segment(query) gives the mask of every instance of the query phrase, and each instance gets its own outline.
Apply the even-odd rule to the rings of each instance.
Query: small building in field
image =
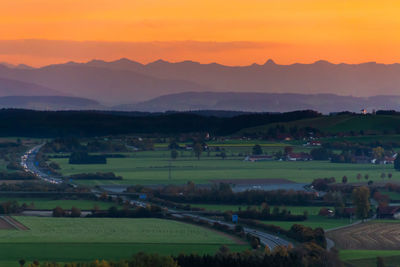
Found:
[[[246,156],[244,160],[245,161],[255,162],[262,161],[273,161],[274,159],[274,157],[269,155],[249,155],[251,156]]]
[[[377,208],[377,218],[384,219],[394,219],[399,217],[400,215],[400,206],[385,206],[383,207],[381,206]]]
[[[312,158],[310,154],[306,153],[289,153],[287,156],[287,160],[290,161],[308,161],[312,160]]]

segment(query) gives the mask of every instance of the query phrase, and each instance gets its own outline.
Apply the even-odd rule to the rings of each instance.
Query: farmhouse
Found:
[[[249,156],[246,156],[244,160],[245,161],[255,162],[260,161],[270,161],[274,160],[273,156],[267,155],[253,155]]]
[[[390,156],[386,156],[384,160],[384,164],[394,164],[394,162],[397,157],[397,153],[393,154],[395,155]]]
[[[387,206],[383,207],[378,207],[377,210],[377,217],[379,218],[394,219],[400,216],[400,206]]]
[[[290,161],[308,161],[312,160],[312,158],[310,154],[304,153],[289,153],[287,156],[287,160]]]
[[[396,159],[398,154],[396,153],[390,156],[385,156],[383,160],[379,161],[379,160],[374,158],[374,159],[371,160],[371,163],[375,164],[379,163],[380,164],[394,164],[395,159]]]

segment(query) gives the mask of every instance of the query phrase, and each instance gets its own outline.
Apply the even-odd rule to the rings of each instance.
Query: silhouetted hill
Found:
[[[400,110],[400,96],[377,96],[365,98],[361,97],[341,96],[330,94],[318,94],[314,95],[294,94],[279,94],[257,93],[226,93],[206,92],[202,93],[198,92],[187,92],[162,96],[154,99],[136,104],[115,106],[114,109],[130,111],[128,110],[161,112],[171,110],[181,111],[198,110],[233,110],[253,112],[284,112],[309,109],[325,113],[341,111],[352,111],[357,112],[364,108],[371,110],[375,109]]]
[[[400,64],[380,64],[373,62],[358,64],[334,64],[321,60],[311,64],[280,65],[269,59],[264,65],[255,64],[247,66],[226,66],[214,63],[208,64],[202,64],[191,61],[172,63],[161,60],[147,64],[142,64],[124,59],[111,62],[98,61],[86,63],[98,67],[128,70],[164,79],[181,79],[201,84],[216,91],[247,92],[280,93],[319,94],[323,93],[359,96],[388,95],[397,95],[400,88]]]
[[[301,119],[317,117],[321,115],[312,111],[301,111],[278,114],[246,114],[230,117],[224,117],[206,116],[190,113],[141,114],[139,113],[129,113],[101,111],[38,111],[15,109],[0,109],[0,136],[62,137],[63,136],[99,136],[116,134],[163,135],[177,135],[185,133],[208,132],[213,135],[222,135],[234,133],[242,129],[277,122],[284,122]]]
[[[56,95],[66,95],[62,93],[44,86],[39,85],[31,83],[23,82],[15,80],[0,78],[0,97],[3,96],[27,96]]]
[[[259,111],[283,111],[312,108],[325,112],[345,110],[357,110],[364,107],[379,109],[398,109],[399,98],[385,95],[397,95],[400,88],[400,64],[385,65],[372,62],[360,64],[333,64],[322,60],[311,64],[278,65],[270,59],[263,65],[254,64],[249,66],[226,66],[214,63],[210,64],[202,64],[191,61],[172,63],[160,60],[147,64],[143,64],[126,59],[111,62],[96,60],[85,63],[76,63],[72,62],[35,69],[0,66],[0,77],[31,83],[56,90],[63,94],[92,99],[108,105],[125,105],[117,107],[126,110],[134,109],[155,111],[205,109]],[[188,92],[203,93],[207,92],[222,93],[230,92],[237,93],[253,93],[239,95],[231,94],[198,94],[189,99],[190,94],[178,96],[164,96],[167,95]],[[366,99],[358,97],[369,97],[376,95],[380,96]],[[258,95],[254,93],[262,93],[271,95]],[[305,97],[300,95],[313,95]],[[149,102],[137,104],[145,101]]]
[[[0,66],[0,77],[6,77],[26,82],[30,82],[58,90],[64,94],[93,99],[107,103],[117,104],[122,103],[133,103],[166,94],[188,91],[204,91],[209,89],[201,85],[189,81],[162,79],[126,70],[116,70],[108,68],[103,68],[87,66],[83,64],[67,63],[68,64],[53,65],[33,70],[8,68],[4,66]]]
[[[96,101],[88,99],[75,97],[59,96],[6,96],[4,97],[0,97],[0,108],[17,108],[37,110],[94,110],[105,109],[106,107],[102,106]]]

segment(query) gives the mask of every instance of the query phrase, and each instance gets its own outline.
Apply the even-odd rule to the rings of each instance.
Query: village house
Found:
[[[310,154],[304,153],[289,153],[287,156],[287,160],[290,161],[308,161],[312,160],[312,158]]]

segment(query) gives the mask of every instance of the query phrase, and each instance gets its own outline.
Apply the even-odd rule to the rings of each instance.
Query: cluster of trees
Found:
[[[86,173],[76,174],[69,176],[70,179],[77,180],[122,180],[123,178],[123,177],[115,175],[115,173],[111,172],[98,172],[94,173]]]
[[[75,262],[65,263],[45,262],[41,263],[38,261],[33,261],[32,263],[28,263],[27,267],[126,267],[130,266],[139,267],[179,267],[176,260],[171,256],[163,256],[156,254],[146,254],[141,252],[132,256],[132,258],[127,260],[121,260],[116,262],[112,261],[100,260],[96,260],[92,262]],[[22,267],[24,267],[27,262],[23,258],[17,262]]]
[[[76,207],[72,207],[70,211],[65,210],[62,208],[58,206],[57,207],[53,209],[52,214],[53,217],[81,217],[81,211],[80,209]]]
[[[28,148],[24,145],[22,143],[20,139],[16,139],[18,140],[15,142],[4,142],[0,143],[0,156],[4,161],[8,162],[7,167],[7,169],[12,170],[22,170],[22,168],[19,163],[20,163],[20,154],[27,150]]]
[[[2,136],[21,136],[44,137],[79,136],[102,136],[122,134],[173,134],[203,132],[208,132],[214,135],[228,135],[237,132],[241,129],[278,122],[286,122],[301,119],[318,117],[322,114],[310,110],[281,113],[269,113],[247,114],[230,117],[224,117],[206,116],[190,113],[170,113],[158,114],[118,112],[92,111],[47,111],[9,110],[0,110],[0,125]]]
[[[357,187],[353,189],[352,195],[353,203],[355,207],[355,213],[357,217],[363,220],[369,217],[370,211],[370,204],[369,200],[370,196],[370,191],[368,187],[363,186],[361,187]]]
[[[337,180],[333,177],[329,177],[331,178],[320,178],[314,179],[312,183],[310,184],[314,187],[313,188],[319,191],[328,191],[330,187],[330,184],[334,184],[336,181]]]
[[[86,152],[72,152],[69,158],[69,164],[106,164],[107,162],[107,158],[103,155],[90,155]]]
[[[263,203],[260,209],[251,208],[249,207],[245,210],[240,210],[234,213],[236,214],[241,218],[253,219],[262,220],[267,220],[290,221],[303,221],[307,219],[307,214],[299,215],[294,215],[289,212],[291,211],[287,211],[285,208],[281,209],[278,207],[274,207],[271,212],[270,208],[267,203]]]
[[[95,210],[87,217],[100,217],[123,218],[160,218],[165,217],[165,215],[162,210],[159,206],[152,204],[145,207],[137,207],[133,209],[129,209],[129,207],[125,205],[123,209],[118,209],[117,207],[113,206],[108,209],[109,210],[103,211]]]
[[[277,247],[272,251],[267,248],[263,251],[259,250],[238,252],[230,252],[228,247],[222,246],[217,253],[213,255],[207,254],[202,255],[194,254],[180,254],[177,256],[163,256],[156,254],[148,254],[141,252],[133,255],[131,259],[116,261],[95,260],[94,262],[70,263],[61,264],[55,263],[45,263],[41,264],[37,261],[27,266],[30,267],[117,267],[126,267],[130,266],[135,267],[202,267],[206,266],[211,267],[242,267],[246,266],[257,267],[271,266],[270,267],[294,266],[303,267],[339,267],[344,266],[339,259],[337,251],[328,252],[314,243],[307,243],[303,245],[293,248]],[[25,259],[18,262],[22,267],[26,264]]]
[[[12,191],[17,192],[26,192],[23,194],[27,195],[31,192],[40,192],[47,193],[51,192],[64,193],[90,193],[90,189],[86,187],[82,186],[73,187],[65,183],[59,184],[54,184],[43,182],[37,182],[28,181],[20,183],[0,183],[0,192],[8,192]]]
[[[385,149],[386,150],[393,150],[393,148],[400,147],[400,142],[383,142],[384,138],[383,140],[377,140],[370,142],[344,141],[325,142],[321,145],[325,148],[329,150],[338,150],[353,151],[358,155],[366,155],[371,152],[372,149],[377,147],[381,147]]]
[[[66,137],[64,138],[57,138],[48,142],[42,147],[41,151],[45,153],[56,153],[65,152],[69,153],[76,152],[92,152],[90,153],[102,152],[109,153],[124,152],[128,151],[126,146],[120,142],[114,142],[110,140],[90,140],[89,142],[83,143],[77,138],[71,137]]]
[[[316,148],[311,150],[310,153],[311,156],[313,160],[327,160],[332,157],[332,152],[329,150],[323,147],[321,148]]]
[[[400,185],[392,183],[387,183],[385,186],[385,187],[388,191],[395,192],[399,192],[400,194]]]
[[[34,174],[27,172],[20,171],[14,172],[6,172],[2,171],[1,173],[0,171],[0,181],[3,180],[31,180],[36,179],[36,176]]]
[[[18,202],[14,201],[6,201],[8,202],[4,202],[0,203],[0,214],[6,214],[17,213],[23,210],[24,208],[24,207],[19,205]]]
[[[150,138],[128,138],[126,142],[127,142],[127,145],[134,147],[137,149],[145,151],[149,151],[154,150],[154,143],[152,139]]]
[[[282,124],[277,124],[267,128],[267,130],[256,132],[252,131],[250,132],[244,131],[243,134],[245,137],[258,138],[266,140],[272,140],[288,138],[297,139],[301,139],[309,137],[311,131],[315,137],[319,137],[324,135],[320,130],[313,127],[308,126],[304,127],[300,127],[296,126],[288,127]],[[278,123],[284,123],[282,121]]]
[[[221,204],[236,204],[240,205],[244,203],[251,205],[260,205],[265,202],[271,205],[306,205],[318,198],[315,194],[308,192],[289,190],[276,190],[272,191],[252,190],[234,193],[231,189],[230,185],[225,183],[221,183],[217,186],[209,188],[196,187],[193,183],[189,182],[186,186],[170,186],[163,188],[153,189],[151,192],[155,197],[180,203],[208,203],[212,204],[216,203]]]

